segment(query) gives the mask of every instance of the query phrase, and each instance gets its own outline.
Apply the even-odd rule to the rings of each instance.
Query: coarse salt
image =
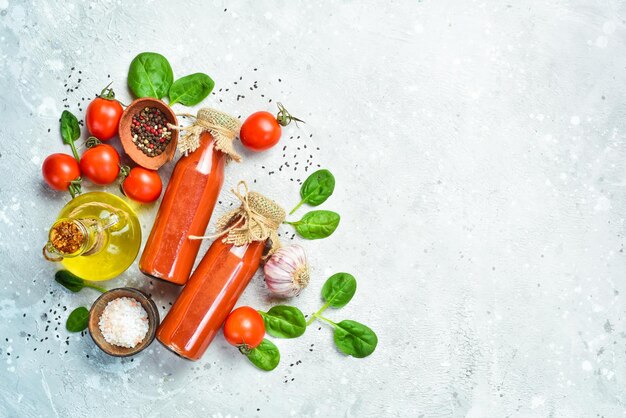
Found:
[[[108,303],[103,311],[99,321],[99,327],[106,341],[111,344],[128,348],[132,348],[144,340],[149,328],[148,316],[145,310],[136,299],[127,297],[122,297],[113,300]]]

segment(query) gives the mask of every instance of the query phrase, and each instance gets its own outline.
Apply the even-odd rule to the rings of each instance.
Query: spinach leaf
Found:
[[[378,340],[376,334],[368,327],[355,321],[349,320],[344,320],[334,326],[334,341],[339,350],[348,355],[358,358],[366,357],[373,353],[377,345]]]
[[[75,115],[68,111],[64,110],[61,116],[61,134],[63,141],[63,143],[69,145],[76,160],[79,161],[80,159],[77,150],[75,146],[74,141],[81,136],[79,123]]]
[[[175,81],[170,87],[169,92],[170,106],[176,103],[180,103],[186,106],[193,106],[199,103],[207,97],[211,92],[215,84],[213,80],[208,75],[201,73],[196,73],[182,77]]]
[[[66,327],[68,331],[73,332],[78,332],[82,331],[87,328],[89,319],[89,311],[84,307],[78,307],[70,313],[66,322]]]
[[[83,289],[83,288],[88,287],[99,291],[103,293],[107,290],[103,288],[88,282],[75,275],[67,270],[60,270],[55,273],[55,281],[62,285],[69,290],[76,293]]]
[[[133,60],[130,65],[128,76],[128,86],[137,98],[150,97],[160,99],[167,95],[172,84],[173,80],[173,72],[169,62],[165,57],[157,53],[145,52],[136,56]]]
[[[78,292],[84,288],[84,281],[70,272],[66,270],[60,270],[55,273],[55,281],[59,283],[69,290],[73,292]]]
[[[302,201],[289,213],[292,214],[304,203],[314,206],[318,206],[329,198],[333,193],[335,185],[335,179],[331,172],[325,169],[321,169],[311,174],[305,181],[301,187],[300,193]]]
[[[261,369],[267,371],[271,371],[278,366],[280,359],[280,353],[278,349],[271,341],[264,339],[259,346],[253,349],[247,354],[247,358],[256,366]]]
[[[295,338],[303,335],[306,330],[306,322],[303,314],[298,308],[284,305],[278,305],[271,308],[267,313],[259,311],[264,320],[266,331],[269,334],[275,337],[282,338]]]
[[[68,111],[64,110],[61,116],[61,133],[64,143],[69,145],[73,141],[80,137],[80,128],[79,123],[75,115]]]
[[[319,239],[328,237],[334,232],[339,224],[340,219],[340,215],[331,211],[321,210],[317,210],[306,213],[300,221],[294,222],[285,222],[294,226],[299,235],[307,239]]]
[[[350,273],[336,273],[327,280],[323,286],[322,291],[322,298],[326,301],[326,305],[336,308],[340,308],[348,304],[356,292],[357,284],[356,280]]]

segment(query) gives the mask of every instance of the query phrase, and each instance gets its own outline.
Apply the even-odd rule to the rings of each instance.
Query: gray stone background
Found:
[[[622,1],[543,0],[529,1],[375,1],[133,2],[98,0],[87,2],[0,0],[0,267],[0,415],[5,416],[366,416],[552,416],[559,417],[624,416],[625,406],[626,352],[624,281],[625,139],[626,4]],[[129,62],[141,51],[159,51],[168,57],[177,76],[203,70],[216,80],[215,92],[203,103],[242,116],[260,109],[274,110],[278,100],[308,123],[286,129],[279,147],[260,155],[244,152],[245,162],[228,167],[218,215],[234,200],[227,191],[241,178],[290,207],[295,205],[306,159],[334,171],[337,181],[336,193],[323,207],[343,214],[338,231],[327,240],[304,242],[313,268],[313,283],[293,303],[307,313],[317,310],[322,282],[335,271],[349,271],[358,278],[358,292],[348,307],[327,313],[332,319],[354,319],[370,325],[379,335],[379,349],[367,359],[346,358],[334,349],[331,330],[321,324],[311,327],[301,339],[276,341],[282,353],[282,364],[270,374],[255,369],[219,336],[199,363],[183,361],[156,344],[132,359],[112,359],[99,351],[88,336],[69,335],[63,324],[73,307],[90,304],[98,295],[88,289],[72,295],[52,281],[57,266],[44,262],[39,254],[47,229],[69,197],[46,189],[39,168],[48,153],[70,151],[61,143],[57,121],[64,105],[81,117],[89,99],[110,81],[124,103],[132,99],[125,85]],[[106,287],[137,286],[152,293],[164,315],[177,289],[144,278],[135,265]],[[271,307],[261,275],[257,275],[239,302],[262,309]],[[159,205],[138,208],[145,240]],[[166,181],[172,165],[159,172]]]

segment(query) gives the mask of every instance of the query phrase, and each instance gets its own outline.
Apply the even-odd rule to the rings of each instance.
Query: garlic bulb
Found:
[[[286,298],[298,295],[308,284],[310,278],[309,269],[304,249],[300,246],[295,244],[279,248],[270,258],[264,266],[265,280],[270,291],[273,295]]]

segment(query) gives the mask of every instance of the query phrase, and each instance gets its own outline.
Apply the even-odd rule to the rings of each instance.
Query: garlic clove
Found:
[[[295,243],[286,247],[282,247],[275,252],[266,263],[264,267],[265,280],[269,290],[275,296],[286,298],[296,296],[308,285],[310,278],[310,274],[306,256],[303,248]]]

